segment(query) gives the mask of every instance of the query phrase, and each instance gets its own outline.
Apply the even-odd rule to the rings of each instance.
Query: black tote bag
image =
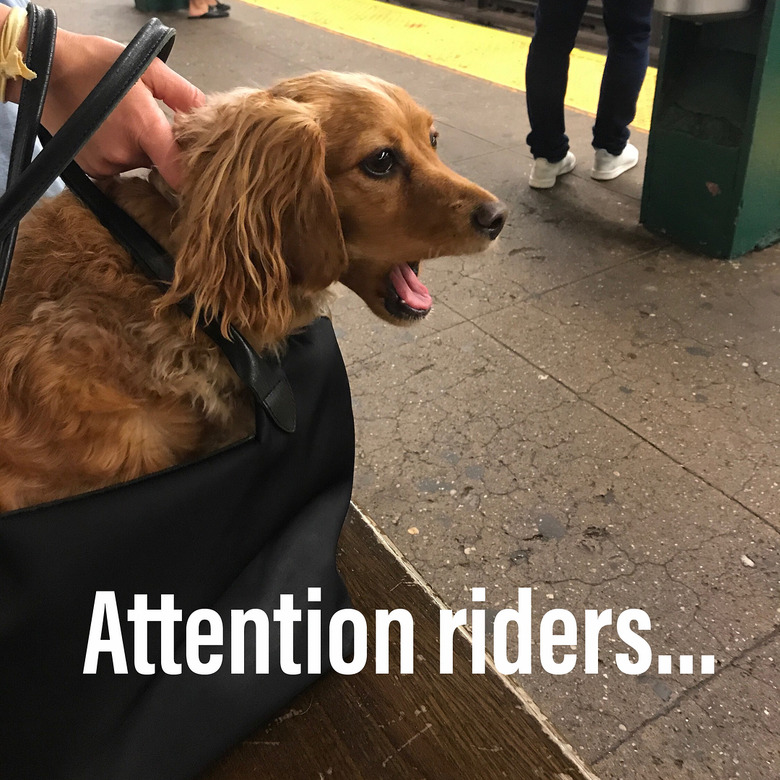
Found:
[[[270,621],[270,673],[256,675],[251,645],[245,650],[245,674],[230,673],[230,610],[262,609],[270,619],[281,594],[292,594],[305,619],[295,625],[296,658],[305,673],[309,609],[321,610],[323,671],[328,665],[328,617],[350,603],[335,567],[335,547],[351,494],[354,443],[348,383],[330,323],[322,318],[291,341],[283,366],[294,392],[298,421],[295,433],[284,433],[259,411],[257,436],[202,460],[101,491],[0,516],[0,775],[4,778],[123,778],[172,780],[191,777],[311,683],[317,674],[284,675],[274,649],[279,647],[278,625]],[[176,625],[176,661],[183,664],[181,676],[160,672],[160,643],[150,631],[148,661],[158,668],[154,676],[134,672],[132,631],[123,619],[122,627],[129,674],[115,674],[109,657],[101,655],[96,676],[82,674],[93,607],[97,591],[114,592],[120,616],[125,616],[136,594],[148,594],[150,608],[159,607],[161,594],[172,594],[185,617],[196,609],[211,608],[221,615],[225,630],[222,667],[211,676],[188,672],[183,644],[183,622]],[[321,603],[308,603],[309,587],[321,588]]]
[[[4,780],[44,779],[171,780],[196,776],[240,738],[258,726],[329,668],[328,622],[333,614],[351,603],[335,566],[335,547],[349,505],[354,459],[354,432],[348,379],[330,322],[323,317],[290,339],[281,363],[234,351],[242,339],[223,344],[235,366],[242,363],[256,399],[256,435],[195,462],[105,489],[0,515],[0,777]],[[108,593],[117,606],[127,673],[117,673],[110,653],[99,654],[96,674],[83,673],[97,593]],[[179,674],[162,669],[161,629],[152,622],[147,641],[136,654],[134,626],[127,619],[137,596],[146,597],[150,611],[172,598],[183,619],[173,623],[174,662],[182,666]],[[223,642],[202,649],[200,659],[221,653],[222,663],[211,674],[198,673],[188,658],[184,623],[195,610],[211,610],[223,627]],[[244,644],[244,672],[232,669],[231,611],[261,610],[268,618],[269,670],[256,672],[255,654],[264,648],[249,626]],[[283,594],[291,598],[302,619],[292,624],[291,658],[280,659],[280,625],[272,618]],[[320,647],[321,664],[308,665],[310,623]],[[302,665],[300,674],[289,673],[291,660]],[[351,636],[343,637],[344,655],[350,652]]]

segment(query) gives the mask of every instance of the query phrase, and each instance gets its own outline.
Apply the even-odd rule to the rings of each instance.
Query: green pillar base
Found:
[[[780,240],[780,58],[780,14],[775,14],[776,0],[766,0],[749,16],[701,23],[674,17],[666,18],[645,174],[640,220],[650,231],[666,236],[684,247],[713,257],[733,258]]]

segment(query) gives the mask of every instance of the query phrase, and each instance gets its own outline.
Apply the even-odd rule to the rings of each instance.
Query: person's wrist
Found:
[[[57,32],[55,47],[50,73],[49,86],[41,120],[42,124],[51,132],[56,132],[67,117],[70,109],[67,97],[73,86],[74,80],[79,81],[78,62],[81,49],[76,39],[85,37],[60,28]]]
[[[69,73],[72,68],[71,61],[74,49],[73,34],[66,30],[58,29],[56,39],[54,54],[52,60],[50,75],[50,88],[57,89],[61,83],[66,83],[69,77]]]

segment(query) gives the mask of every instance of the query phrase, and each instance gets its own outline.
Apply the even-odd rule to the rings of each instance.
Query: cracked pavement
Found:
[[[645,675],[622,675],[613,658],[627,649],[612,628],[601,631],[599,673],[548,674],[536,664],[517,681],[601,778],[757,780],[780,774],[776,656],[780,601],[780,446],[780,252],[778,246],[729,263],[694,256],[651,235],[637,224],[643,172],[636,169],[610,185],[593,183],[580,168],[547,193],[529,190],[523,96],[493,86],[480,87],[494,123],[486,133],[482,111],[467,111],[448,95],[463,95],[465,78],[418,66],[424,73],[411,90],[445,119],[440,149],[455,168],[498,194],[510,207],[510,220],[495,248],[486,255],[425,263],[421,273],[437,304],[423,328],[395,332],[373,321],[350,296],[336,303],[335,320],[352,383],[358,447],[354,500],[380,526],[452,609],[472,607],[471,587],[486,587],[487,618],[517,603],[517,587],[532,587],[536,620],[550,608],[566,608],[577,618],[580,653],[585,609],[645,609],[653,624],[648,639],[655,655],[694,655],[694,674],[659,674],[655,661]],[[591,119],[569,112],[572,147],[587,160]],[[699,674],[698,657],[715,655],[715,674]],[[633,140],[645,154],[647,137],[635,132]],[[379,74],[392,78],[392,64]]]
[[[415,328],[396,329],[376,320],[351,293],[335,301],[334,319],[352,383],[358,445],[354,500],[382,529],[452,609],[471,607],[471,587],[485,587],[487,616],[517,604],[517,588],[532,587],[535,617],[552,608],[568,609],[577,619],[580,653],[585,610],[645,609],[651,620],[654,661],[646,675],[626,676],[615,667],[615,654],[627,650],[613,626],[601,631],[599,672],[550,675],[535,660],[533,672],[517,679],[563,736],[603,780],[760,780],[780,776],[780,628],[780,343],[780,245],[730,263],[693,256],[648,233],[638,223],[642,166],[605,185],[588,179],[591,117],[567,112],[568,131],[581,164],[549,192],[528,189],[527,122],[523,95],[238,3],[226,23],[190,26],[180,14],[160,14],[181,30],[170,64],[207,91],[261,83],[319,68],[367,71],[403,85],[438,117],[441,154],[454,168],[499,195],[511,209],[508,224],[494,248],[482,256],[425,262],[421,275],[437,302],[430,318]],[[57,4],[62,26],[128,40],[146,18],[126,3],[66,0]],[[658,674],[656,655],[694,655],[693,674]],[[697,659],[702,654],[715,655],[715,674],[701,675]],[[632,137],[644,158],[648,137],[636,131]]]

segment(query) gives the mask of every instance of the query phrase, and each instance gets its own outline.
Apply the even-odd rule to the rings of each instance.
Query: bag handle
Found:
[[[84,145],[157,56],[165,61],[173,45],[175,31],[154,18],[145,24],[88,96],[53,138],[39,124],[54,48],[56,17],[52,11],[32,10],[32,4],[28,7],[30,38],[27,61],[35,60],[44,76],[37,90],[31,91],[24,85],[15,135],[24,129],[19,146],[32,147],[26,136],[30,128],[38,128],[44,147],[34,161],[21,155],[11,178],[9,165],[9,187],[0,200],[0,301],[9,270],[18,222],[44,193],[54,179],[61,175],[66,183],[122,245],[144,273],[164,284],[173,278],[173,259],[150,235],[100,191],[73,160]],[[237,374],[251,390],[255,399],[280,429],[290,434],[296,430],[296,412],[292,390],[278,360],[261,358],[242,335],[231,326],[229,338],[224,338],[215,322],[198,324],[223,352]],[[179,305],[190,316],[193,310],[192,302],[184,301]],[[48,52],[48,61],[37,62],[45,56],[39,52]]]
[[[57,26],[56,14],[50,9],[43,9],[31,3],[27,7],[28,29],[27,65],[38,75],[34,80],[23,80],[14,133],[9,159],[6,190],[10,190],[32,158],[36,136],[48,87]],[[15,222],[0,243],[0,302],[5,289],[18,228]]]

